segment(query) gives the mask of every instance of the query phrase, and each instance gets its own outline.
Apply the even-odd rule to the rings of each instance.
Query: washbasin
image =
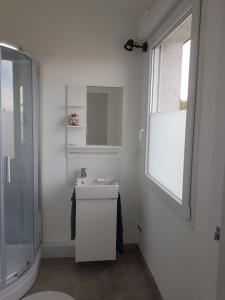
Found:
[[[90,177],[80,178],[81,177],[77,178],[75,183],[76,197],[77,200],[82,199],[114,199],[118,197],[118,193],[119,187],[118,183],[116,182],[114,178],[94,178]]]

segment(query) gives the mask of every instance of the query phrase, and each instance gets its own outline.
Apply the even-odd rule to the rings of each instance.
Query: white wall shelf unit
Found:
[[[86,86],[72,86],[68,85],[66,88],[66,114],[65,118],[66,128],[66,149],[68,145],[73,144],[77,146],[86,146],[87,122],[87,90]],[[79,117],[79,125],[75,126],[74,125],[70,125],[70,118],[72,114],[73,114],[76,113]]]
[[[120,158],[122,149],[122,146],[102,145],[87,145],[86,137],[87,137],[87,86],[66,86],[66,110],[65,122],[66,132],[66,154],[67,158]],[[79,118],[79,125],[75,126],[70,124],[70,116],[74,113],[78,114]]]

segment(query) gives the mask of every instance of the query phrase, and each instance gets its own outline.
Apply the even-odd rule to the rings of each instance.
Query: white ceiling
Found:
[[[126,9],[129,13],[138,17],[140,17],[144,12],[147,7],[148,0],[110,0],[112,1],[117,5],[121,7],[122,9]]]

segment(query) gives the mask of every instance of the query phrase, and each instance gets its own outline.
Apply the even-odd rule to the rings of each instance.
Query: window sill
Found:
[[[190,222],[191,218],[191,207],[180,201],[173,195],[167,191],[164,187],[150,176],[147,174],[145,174],[145,181],[146,185],[150,186],[159,196],[162,200],[184,220]]]

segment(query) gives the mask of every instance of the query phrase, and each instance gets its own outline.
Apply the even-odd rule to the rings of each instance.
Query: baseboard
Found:
[[[42,258],[59,258],[74,257],[75,255],[75,243],[73,242],[69,242],[67,243],[43,243],[42,248]],[[129,243],[124,245],[124,250],[127,251],[138,249],[138,244],[133,243]]]
[[[147,273],[149,277],[149,278],[153,284],[154,294],[155,292],[156,298],[158,300],[164,300],[159,289],[155,280],[149,268],[143,255],[139,246],[138,244],[138,247],[141,257],[143,264]]]
[[[72,243],[43,243],[42,248],[42,258],[61,258],[74,257],[75,255],[75,247],[74,242]]]

